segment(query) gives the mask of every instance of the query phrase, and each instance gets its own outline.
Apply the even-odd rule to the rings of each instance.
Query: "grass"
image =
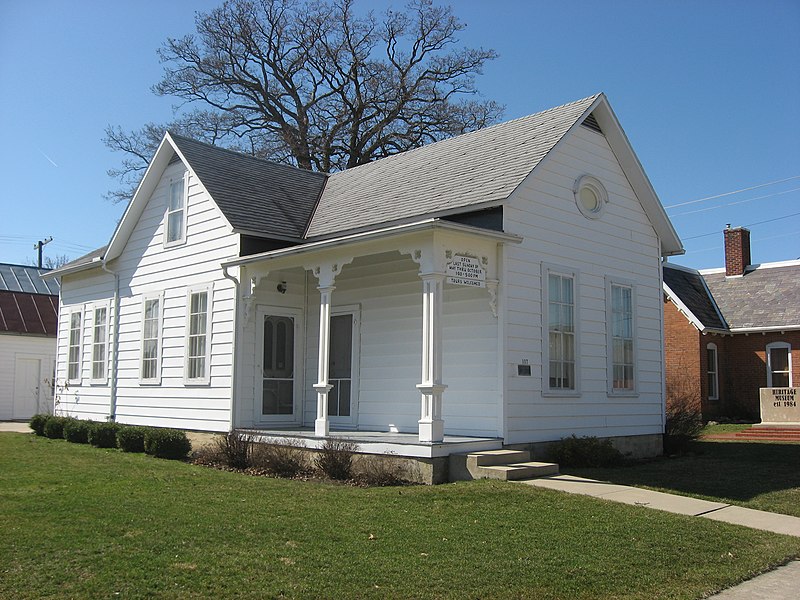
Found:
[[[701,435],[713,435],[729,433],[737,433],[750,428],[753,424],[740,424],[738,423],[734,424],[732,423],[728,424],[719,423],[715,424],[708,424],[702,429]]]
[[[219,598],[598,598],[696,598],[740,581],[800,554],[800,540],[725,524],[508,483],[470,482],[430,487],[368,488],[254,477],[19,434],[1,434],[0,439],[0,575],[0,598]]]
[[[571,473],[620,484],[638,486],[686,495],[800,517],[800,445],[768,442],[728,442],[707,440],[692,443],[691,454],[676,458],[664,458],[624,467],[611,469],[562,469]]]

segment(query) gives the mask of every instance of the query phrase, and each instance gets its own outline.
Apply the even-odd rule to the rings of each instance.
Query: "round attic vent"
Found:
[[[574,188],[574,193],[577,206],[581,213],[586,217],[592,219],[596,219],[600,217],[608,200],[607,192],[601,182],[596,178],[590,175],[583,175],[576,180]]]

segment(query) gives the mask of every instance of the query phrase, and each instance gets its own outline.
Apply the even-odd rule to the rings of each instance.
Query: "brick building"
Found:
[[[682,401],[700,408],[704,419],[731,416],[759,419],[759,387],[791,387],[800,383],[800,260],[751,265],[750,232],[746,228],[729,228],[725,230],[725,268],[698,271],[670,263],[664,265],[664,310],[666,377],[668,406]]]

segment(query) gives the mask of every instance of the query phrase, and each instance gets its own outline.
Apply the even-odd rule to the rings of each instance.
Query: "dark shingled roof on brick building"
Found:
[[[664,265],[663,274],[664,282],[705,327],[715,329],[726,329],[726,324],[722,320],[715,306],[714,300],[710,295],[701,275],[696,271],[674,266],[668,263]]]

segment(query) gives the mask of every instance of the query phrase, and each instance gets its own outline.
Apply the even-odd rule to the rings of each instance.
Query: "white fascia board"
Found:
[[[261,261],[311,253],[317,251],[322,251],[341,246],[427,230],[440,229],[480,236],[486,238],[494,239],[499,242],[510,243],[520,243],[523,239],[518,235],[494,231],[436,219],[427,219],[413,223],[383,228],[376,230],[333,238],[261,253],[225,262],[220,266],[227,268],[255,263]]]
[[[595,117],[619,162],[624,173],[658,235],[661,241],[662,256],[684,255],[685,250],[679,237],[664,209],[654,189],[605,95],[601,94],[595,103],[588,109],[587,114],[595,110]]]
[[[666,293],[671,302],[676,306],[681,313],[683,313],[696,329],[701,332],[705,332],[707,328],[703,324],[694,314],[671,289],[666,282],[662,283],[664,293]]]
[[[767,333],[800,330],[800,324],[796,324],[794,325],[759,327],[753,327],[731,328],[729,332],[732,334]]]
[[[70,267],[64,267],[52,270],[40,276],[42,279],[59,277],[87,270],[100,267],[102,263],[102,257],[94,257],[91,261]]]

